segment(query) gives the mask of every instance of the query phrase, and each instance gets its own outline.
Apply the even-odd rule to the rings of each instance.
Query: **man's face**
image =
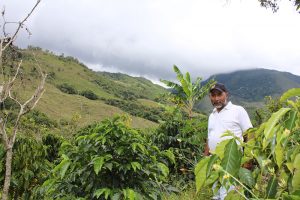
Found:
[[[212,104],[217,110],[220,110],[227,105],[228,93],[220,91],[215,89],[216,90],[212,90],[209,96]]]

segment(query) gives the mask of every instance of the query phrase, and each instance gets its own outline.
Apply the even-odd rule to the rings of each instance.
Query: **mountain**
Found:
[[[213,78],[217,81],[225,84],[229,91],[231,100],[234,103],[243,105],[249,111],[264,105],[264,100],[265,96],[269,96],[276,97],[280,96],[287,90],[291,88],[300,88],[300,76],[295,75],[288,72],[284,72],[273,70],[258,68],[260,69],[243,70],[237,71],[230,73],[218,74],[211,76],[208,80]],[[198,109],[203,111],[208,114],[212,108],[209,101],[208,96],[197,105]]]
[[[300,87],[300,77],[290,73],[286,72],[282,72],[274,70],[262,69],[253,69],[251,70],[245,70],[224,74],[218,74],[214,76],[210,77],[211,78],[215,77],[215,80],[225,84],[228,88],[232,96],[237,97],[244,101],[254,102],[263,100],[265,96],[279,96],[288,89],[296,87]]]
[[[37,106],[37,110],[45,114],[50,118],[60,123],[68,123],[72,122],[80,127],[91,123],[95,121],[99,121],[117,114],[129,114],[133,120],[134,127],[143,128],[153,127],[157,126],[157,122],[163,118],[163,109],[159,101],[160,97],[168,92],[165,88],[161,87],[142,77],[132,77],[128,75],[119,73],[100,72],[96,72],[90,69],[73,57],[61,55],[59,56],[48,51],[44,51],[37,47],[31,47],[22,51],[24,67],[22,73],[27,79],[22,80],[28,88],[21,87],[19,88],[23,94],[31,94],[38,79],[37,66],[36,59],[43,70],[48,73],[48,77],[46,85],[46,91]],[[218,74],[211,77],[220,82],[224,83],[230,91],[230,98],[234,103],[243,105],[248,111],[252,112],[257,108],[264,105],[264,97],[269,95],[274,96],[279,96],[289,88],[300,87],[300,77],[290,73],[264,69],[253,69],[240,71],[224,74]],[[209,99],[206,96],[201,102],[196,105],[196,110],[205,113],[209,113],[212,109]]]

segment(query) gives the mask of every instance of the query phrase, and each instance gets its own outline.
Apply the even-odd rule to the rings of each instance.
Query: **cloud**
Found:
[[[56,52],[76,57],[95,70],[118,71],[134,75],[149,77],[154,80],[159,78],[174,79],[175,75],[172,71],[173,64],[178,65],[184,72],[189,71],[193,77],[200,76],[206,78],[213,74],[233,71],[235,70],[262,67],[286,71],[300,75],[299,65],[300,45],[296,44],[300,34],[299,15],[289,3],[282,3],[279,12],[274,14],[269,10],[259,7],[259,3],[253,0],[235,1],[226,2],[221,0],[217,1],[205,0],[166,0],[162,1],[156,0],[128,0],[124,1],[116,0],[105,1],[101,0],[44,0],[27,23],[33,35],[29,41],[26,37],[20,37],[18,43],[24,46],[31,44]],[[35,1],[9,0],[4,0],[4,4],[7,4],[7,12],[14,13],[8,16],[16,18],[24,15]]]

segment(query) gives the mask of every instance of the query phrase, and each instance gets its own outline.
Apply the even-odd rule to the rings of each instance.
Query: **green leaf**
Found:
[[[285,123],[285,128],[288,128],[286,129],[291,130],[295,127],[297,119],[298,119],[297,114],[298,112],[294,110],[292,110],[289,112],[289,116],[286,122]]]
[[[68,158],[63,160],[62,159],[61,163],[56,166],[53,171],[55,172],[59,171],[60,174],[60,178],[63,179],[65,175],[65,174],[69,167],[71,163],[71,162]]]
[[[274,113],[272,115],[268,121],[267,122],[264,130],[264,134],[265,138],[263,148],[264,149],[266,148],[269,142],[269,139],[273,137],[275,133],[273,130],[278,122],[290,109],[291,108],[281,108],[281,109]]]
[[[294,175],[292,180],[292,184],[293,190],[294,191],[300,190],[300,153],[298,153],[295,157],[295,159],[293,163],[293,167],[295,168]]]
[[[141,169],[142,167],[140,163],[136,162],[131,162],[131,165],[134,171],[136,171],[136,169]]]
[[[102,156],[103,157],[96,157],[92,160],[94,168],[95,174],[96,172],[97,176],[102,167],[105,162],[104,160],[106,159]]]
[[[229,173],[234,176],[236,176],[240,167],[242,155],[238,146],[235,140],[236,139],[230,139],[228,143],[225,147],[224,157],[221,162],[221,165],[225,171]]]
[[[250,170],[244,168],[240,168],[239,173],[239,177],[241,182],[245,184],[251,188],[253,188],[255,184],[255,179],[254,179]]]
[[[294,88],[290,89],[281,96],[280,101],[282,103],[288,99],[292,97],[299,96],[300,96],[300,88]]]
[[[275,198],[277,191],[278,182],[276,176],[274,176],[269,180],[266,190],[266,195],[265,197],[266,199]]]
[[[283,164],[284,154],[284,150],[281,145],[282,144],[278,143],[277,144],[275,148],[275,153],[276,163],[279,168],[281,168],[282,162]]]
[[[136,196],[134,190],[127,188],[128,189],[123,189],[123,194],[125,198],[125,199],[134,200]]]
[[[97,197],[98,198],[104,194],[105,198],[105,199],[109,199],[108,198],[111,193],[111,189],[107,188],[103,188],[96,190],[93,195],[93,197]]]
[[[164,164],[159,162],[158,164],[157,164],[160,170],[165,177],[167,177],[169,173],[169,168]]]
[[[218,156],[216,155],[212,155],[212,157],[211,155],[207,166],[206,177],[207,179],[210,175],[213,164],[216,164],[214,163],[218,160]]]
[[[223,141],[219,143],[216,147],[215,151],[211,153],[215,153],[220,159],[223,159],[224,155],[224,151],[225,147],[229,142],[231,140],[223,140]]]
[[[300,153],[298,153],[295,157],[293,164],[293,166],[295,169],[299,169],[300,171]]]
[[[166,156],[171,162],[173,164],[175,164],[176,160],[175,162],[175,156],[172,151],[168,150],[166,150],[162,152],[162,155]]]
[[[204,158],[198,162],[196,166],[194,171],[195,175],[196,185],[196,191],[199,192],[204,184],[207,177],[206,175],[207,167],[208,163],[210,159],[209,157],[206,157]]]
[[[300,190],[300,169],[296,169],[294,172],[293,178],[292,179],[292,183],[293,191],[295,191]]]

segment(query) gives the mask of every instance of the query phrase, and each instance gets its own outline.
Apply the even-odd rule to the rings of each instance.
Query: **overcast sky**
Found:
[[[193,77],[199,77],[207,78],[211,75],[243,69],[256,68],[265,68],[291,72],[300,76],[300,15],[288,0],[282,0],[279,11],[275,14],[270,10],[261,8],[257,0],[186,0],[43,0],[26,24],[32,33],[29,39],[24,30],[16,42],[23,47],[30,45],[38,46],[56,53],[74,56],[94,70],[101,71],[123,72],[132,75],[144,76],[153,80],[166,79],[173,79],[176,77],[171,67],[175,64],[184,72],[189,71]],[[6,16],[7,21],[18,21],[24,18],[34,4],[36,0],[0,0],[1,9],[5,4]]]

